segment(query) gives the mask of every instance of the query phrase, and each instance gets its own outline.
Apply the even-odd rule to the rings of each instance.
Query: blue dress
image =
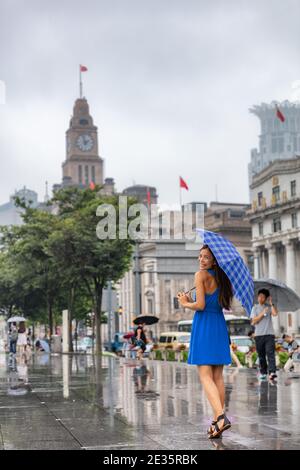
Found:
[[[188,364],[197,365],[220,365],[231,364],[230,341],[223,312],[218,300],[219,287],[211,294],[205,294],[205,309],[196,311],[193,320],[192,327],[188,360]],[[212,268],[207,270],[212,275],[216,275]],[[195,301],[196,295],[193,292]]]

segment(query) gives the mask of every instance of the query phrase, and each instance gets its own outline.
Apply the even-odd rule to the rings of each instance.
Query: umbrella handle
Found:
[[[196,289],[196,287],[194,287],[192,288],[186,292],[183,293],[186,294],[186,295],[190,293],[192,290]]]

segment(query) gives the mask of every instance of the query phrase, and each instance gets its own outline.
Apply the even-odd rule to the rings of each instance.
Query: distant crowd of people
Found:
[[[10,354],[14,355],[18,353],[23,354],[27,351],[31,351],[33,348],[37,351],[44,352],[48,352],[44,345],[45,341],[38,340],[34,341],[34,338],[30,327],[27,332],[26,329],[25,322],[20,322],[18,327],[16,323],[11,323],[9,328],[8,335],[8,349]]]

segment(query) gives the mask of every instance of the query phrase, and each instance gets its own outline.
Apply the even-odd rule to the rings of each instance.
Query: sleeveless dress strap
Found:
[[[215,275],[215,273],[214,269],[210,268],[206,270],[210,273],[210,274]]]

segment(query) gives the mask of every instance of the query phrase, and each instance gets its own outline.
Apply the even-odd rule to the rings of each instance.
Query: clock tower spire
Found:
[[[68,130],[66,132],[66,161],[62,164],[63,172],[63,185],[75,185],[81,187],[88,187],[91,182],[96,184],[103,185],[103,159],[99,156],[98,149],[98,136],[97,129],[89,112],[89,106],[86,98],[78,98],[75,102]]]

